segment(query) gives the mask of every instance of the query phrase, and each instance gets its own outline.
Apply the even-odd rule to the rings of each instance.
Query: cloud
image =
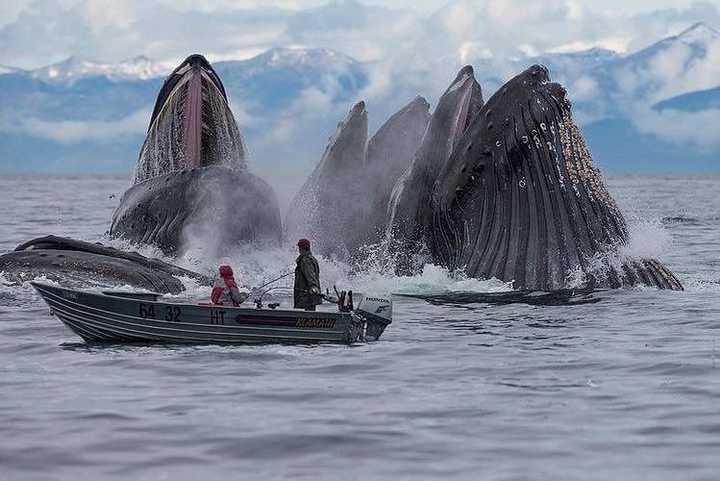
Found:
[[[639,132],[651,134],[667,142],[687,145],[692,144],[704,149],[708,149],[720,147],[720,129],[709,127],[720,125],[720,109],[710,109],[697,112],[684,112],[671,109],[659,111],[643,106],[639,106],[634,109],[632,120]]]
[[[473,64],[487,99],[499,84],[527,66],[527,56],[556,52],[575,52],[597,46],[631,52],[700,20],[720,26],[720,9],[707,2],[637,14],[617,9],[613,11],[578,0],[434,0],[435,8],[412,9],[387,7],[387,2],[304,0],[123,0],[20,0],[0,23],[0,40],[5,56],[0,62],[23,67],[35,67],[76,55],[113,63],[142,53],[158,61],[177,62],[191,52],[205,53],[211,61],[249,57],[275,46],[326,47],[366,62],[368,83],[360,94],[368,100],[371,123],[376,126],[420,92],[433,104],[463,64]],[[703,58],[692,57],[693,47],[681,44],[653,57],[639,69],[622,68],[604,73],[565,71],[556,76],[567,85],[572,100],[582,105],[578,118],[596,119],[610,108],[595,104],[610,81],[621,90],[614,102],[626,110],[640,109],[637,119],[646,119],[657,133],[674,139],[679,135],[662,133],[663,121],[681,121],[680,117],[654,113],[649,105],[677,94],[716,86],[720,75],[720,45],[712,43]],[[293,126],[317,122],[321,132],[344,116],[351,100],[338,104],[333,84],[308,86],[290,106],[276,118],[265,118],[258,108],[235,113],[241,126],[262,131],[262,139],[255,148],[260,150],[298,135]],[[77,142],[81,135],[97,138],[143,131],[146,118],[135,131],[132,116],[116,122],[48,122],[38,119],[21,122],[21,128],[64,142]],[[708,144],[713,139],[687,132],[693,142]],[[410,0],[399,3],[410,7]]]
[[[573,92],[573,98],[577,101],[587,101],[592,99],[600,93],[598,84],[593,78],[586,76],[582,76],[573,81],[572,85],[568,88]]]
[[[653,55],[640,69],[619,72],[626,91],[643,95],[649,103],[655,103],[675,96],[694,91],[717,87],[720,82],[720,36],[702,47],[703,52],[699,55],[697,50],[699,46],[677,42]],[[648,85],[650,90],[638,93],[638,89],[647,88]]]
[[[281,41],[289,11],[278,9],[236,9],[228,11],[217,10],[208,12],[171,8],[165,4],[134,0],[119,2],[108,0],[82,0],[67,6],[52,0],[35,0],[20,13],[15,21],[0,28],[0,40],[5,58],[3,62],[26,68],[32,68],[58,61],[73,55],[110,62],[115,62],[141,54],[163,61],[177,61],[192,52],[202,52],[210,57],[240,50],[264,50]]]
[[[118,120],[108,121],[74,121],[69,120],[55,121],[33,118],[19,120],[15,119],[6,119],[0,120],[0,132],[24,134],[39,138],[51,140],[64,144],[73,144],[91,141],[108,142],[116,142],[119,137],[144,134],[147,127],[147,122],[153,109],[149,106],[130,115]]]
[[[414,62],[450,56],[459,63],[481,57],[511,58],[524,52],[572,51],[597,46],[623,51],[646,46],[651,40],[665,36],[699,20],[720,24],[719,8],[709,3],[698,3],[686,8],[667,9],[647,14],[628,14],[592,9],[578,0],[460,0],[435,0],[436,10],[429,15],[421,11],[368,4],[345,0],[328,3],[323,0],[178,0],[123,0],[22,0],[6,18],[17,17],[0,28],[0,41],[7,57],[19,67],[36,67],[74,55],[116,62],[142,53],[161,61],[178,60],[190,52],[203,52],[213,60],[248,56],[273,46],[291,45],[334,48],[362,61],[390,61],[402,57]]]

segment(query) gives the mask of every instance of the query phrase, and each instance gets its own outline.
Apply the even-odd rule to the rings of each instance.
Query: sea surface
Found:
[[[609,187],[632,225],[631,254],[658,256],[683,280],[686,292],[663,292],[652,289],[602,291],[579,297],[530,303],[498,301],[502,283],[464,279],[430,265],[416,278],[399,278],[373,272],[349,278],[342,265],[322,260],[323,283],[394,294],[394,321],[378,343],[349,346],[173,347],[88,346],[55,319],[29,285],[11,286],[0,276],[0,480],[216,480],[249,479],[368,480],[372,479],[595,480],[720,480],[720,176],[668,177],[616,176],[609,178]],[[30,238],[51,233],[95,241],[108,229],[111,215],[129,181],[121,177],[34,177],[0,177],[0,253]],[[245,282],[253,284],[293,264],[293,251],[279,249],[266,252],[240,252],[231,260]],[[206,268],[200,252],[177,261],[189,267]],[[208,296],[203,290],[189,285],[191,295]]]

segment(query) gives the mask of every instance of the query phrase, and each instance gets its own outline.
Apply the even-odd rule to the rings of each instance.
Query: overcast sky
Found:
[[[464,57],[509,57],[519,52],[532,54],[550,51],[574,51],[596,46],[622,51],[633,51],[665,36],[677,33],[694,22],[703,21],[716,28],[720,27],[720,0],[607,0],[590,2],[579,0],[362,0],[362,5],[346,0],[330,4],[323,0],[7,0],[0,2],[0,64],[33,69],[73,55],[108,62],[115,62],[143,54],[160,61],[175,62],[190,51],[203,52],[212,60],[248,58],[274,46],[328,47],[365,61],[383,61],[402,50],[448,55],[462,61]]]

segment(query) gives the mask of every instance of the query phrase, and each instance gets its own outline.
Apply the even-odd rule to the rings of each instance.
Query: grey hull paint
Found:
[[[126,252],[102,245],[61,237],[47,236],[29,241],[17,247],[15,251],[0,256],[0,269],[4,274],[5,278],[13,282],[22,282],[31,280],[41,275],[54,280],[79,285],[103,283],[128,285],[162,293],[178,293],[184,290],[180,277],[192,278],[202,285],[211,285],[211,280],[205,276],[155,259],[148,258],[134,252]]]
[[[275,342],[298,343],[318,343],[327,342],[348,343],[357,340],[363,327],[348,314],[300,311],[278,311],[218,306],[205,306],[174,304],[145,299],[139,300],[111,295],[60,288],[33,282],[33,287],[37,290],[59,319],[85,340],[89,342],[108,342],[222,344],[242,344]],[[332,328],[295,328],[297,318],[316,322],[332,324]],[[143,318],[140,313],[140,306],[146,314]]]
[[[56,287],[34,282],[33,286],[60,320],[87,342],[186,343],[212,343],[235,344],[264,343],[348,343],[369,340],[377,340],[390,322],[386,319],[378,320],[364,314],[342,312],[262,309],[166,302],[145,294],[141,299],[128,294],[90,292]]]

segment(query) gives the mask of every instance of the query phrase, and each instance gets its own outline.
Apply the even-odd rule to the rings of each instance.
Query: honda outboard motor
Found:
[[[366,340],[377,340],[381,335],[385,329],[392,321],[392,302],[389,297],[379,297],[368,295],[362,298],[355,309],[354,314],[366,322],[366,331],[364,336]]]

